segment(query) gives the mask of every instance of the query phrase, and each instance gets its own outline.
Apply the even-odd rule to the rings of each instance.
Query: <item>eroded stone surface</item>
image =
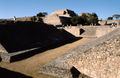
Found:
[[[63,9],[61,10],[57,10],[53,12],[50,16],[58,14],[56,15],[61,16],[67,17],[76,16],[75,12],[71,10],[67,9]]]
[[[68,73],[64,73],[63,70],[66,71],[67,69],[70,73],[72,71],[69,70],[73,67],[74,67],[79,70],[79,72],[84,74],[90,77],[97,78],[119,78],[119,76],[120,70],[119,72],[120,66],[120,59],[119,61],[120,55],[119,56],[120,48],[119,50],[120,41],[120,28],[117,29],[113,31],[108,34],[94,40],[89,41],[82,45],[81,45],[77,48],[67,53],[46,65],[42,68],[41,68],[39,72],[60,77],[66,78],[70,78],[71,73],[69,76],[65,77],[63,77],[63,76],[67,74]],[[61,72],[50,72],[53,71],[57,71],[55,70],[59,71],[63,71]],[[53,69],[56,68],[56,70]],[[57,74],[59,73],[60,75]]]
[[[4,53],[2,52],[7,53],[7,51],[0,43],[0,52],[1,52]]]
[[[79,71],[94,78],[120,78],[119,71],[120,73],[120,59],[119,61],[120,55],[120,36],[116,37],[118,38],[112,39],[111,39],[101,44],[94,47],[88,51],[85,51],[87,52],[81,54],[77,59],[75,64],[74,65]]]

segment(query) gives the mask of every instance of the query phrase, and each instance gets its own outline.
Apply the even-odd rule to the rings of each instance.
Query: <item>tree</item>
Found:
[[[114,13],[113,18],[116,18],[117,21],[120,17],[120,14],[115,14]]]
[[[82,24],[84,25],[88,25],[89,24],[88,19],[90,17],[85,14],[81,15],[83,16],[79,16],[82,18]]]
[[[72,24],[73,25],[82,24],[83,26],[84,22],[84,19],[80,16],[73,16],[71,20]]]
[[[73,16],[71,20],[72,24],[75,25],[79,24],[80,18],[79,20],[79,16]]]
[[[98,24],[98,17],[96,13],[91,13],[93,14],[88,13],[84,13],[80,16],[76,16],[72,17],[72,19],[71,20],[73,25],[81,24],[83,25],[87,25],[94,24],[92,25]]]
[[[96,13],[92,13],[90,17],[91,21],[90,19],[91,22],[89,23],[94,24],[98,24],[98,17]]]
[[[47,12],[41,12],[36,15],[39,17],[45,17],[47,14]]]
[[[91,15],[88,19],[88,23],[89,25],[92,24],[92,25],[95,24],[95,20],[94,16]]]
[[[113,20],[113,17],[108,17],[107,20]]]
[[[98,24],[98,17],[96,13],[92,13],[88,19],[89,24],[94,24],[92,25],[97,24]]]
[[[84,21],[84,25],[97,24],[98,24],[98,17],[96,13],[91,13],[93,14],[87,13],[83,13],[81,17],[82,17]]]
[[[36,16],[34,16],[30,19],[34,22],[37,20]]]

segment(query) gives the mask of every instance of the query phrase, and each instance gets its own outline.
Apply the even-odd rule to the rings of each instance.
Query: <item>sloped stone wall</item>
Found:
[[[0,52],[4,52],[7,53],[6,49],[0,44]]]
[[[112,27],[112,28],[108,26],[71,26],[63,28],[64,29],[70,33],[77,37],[83,37],[96,38],[100,37],[112,31],[117,28],[119,27]],[[82,29],[82,34],[81,32]]]
[[[118,29],[114,30],[108,34],[105,35],[99,38],[92,40],[89,41],[82,45],[81,45],[75,49],[54,60],[48,64],[47,64],[42,68],[41,68],[39,72],[60,77],[61,78],[73,78],[71,71],[71,70],[74,66],[79,72],[84,74],[90,77],[97,78],[119,78],[119,76],[120,70],[119,72],[120,61],[118,60],[119,56],[119,51],[120,51],[119,47],[120,41],[120,28],[116,28]]]
[[[57,14],[58,16],[62,16],[67,17],[76,16],[75,12],[71,10],[67,9],[63,9],[61,10],[57,10],[53,12],[50,16],[52,16]]]
[[[80,37],[80,28],[73,26],[69,27],[65,27],[64,29],[68,32],[77,37]]]
[[[29,17],[24,17],[16,18],[16,21],[33,21],[31,20],[33,16]]]
[[[120,20],[103,20],[98,22],[100,23],[98,24],[102,25],[114,23],[117,23],[117,25],[120,25]]]
[[[59,16],[55,15],[51,15],[53,16],[49,16],[45,18],[44,19],[44,23],[54,25],[62,25],[62,23]]]
[[[77,58],[74,64],[75,67],[81,72],[93,78],[120,78],[120,59],[119,61],[120,55],[120,35],[119,35],[115,37],[106,41],[105,42],[95,46],[96,47],[93,47],[89,50],[84,53],[81,53]]]
[[[15,59],[19,58],[23,58],[29,56],[29,55],[33,55],[33,54],[38,52],[32,52],[34,48],[38,49],[45,48],[47,49],[48,45],[50,47],[55,46],[55,45],[64,43],[64,41],[67,41],[71,39],[75,39],[75,35],[74,37],[73,35],[69,33],[64,30],[59,30],[55,27],[51,25],[43,24],[45,23],[31,22],[16,22],[14,23],[7,24],[3,25],[4,24],[0,25],[0,44],[1,42],[0,47],[0,56],[2,59],[2,61],[7,62],[12,62],[11,57],[14,57],[15,55]],[[6,53],[1,53],[3,52],[8,52]],[[38,53],[43,52],[41,51],[39,52]],[[20,55],[19,57],[16,55]],[[28,53],[30,54],[27,54]]]

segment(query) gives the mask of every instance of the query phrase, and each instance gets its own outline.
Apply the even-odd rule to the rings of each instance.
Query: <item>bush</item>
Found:
[[[71,20],[72,24],[75,25],[79,24],[80,21],[79,16],[73,16]]]
[[[76,16],[72,17],[71,21],[73,25],[81,24],[84,25],[88,25],[92,24],[95,25],[96,24],[97,26],[98,22],[98,17],[96,13],[89,14],[88,12],[88,15],[84,14],[81,15],[83,16]]]
[[[107,20],[113,20],[113,17],[108,17]]]
[[[36,16],[34,16],[30,19],[34,22],[37,20]]]
[[[47,14],[47,12],[41,12],[36,15],[39,17],[45,17]]]
[[[89,24],[94,24],[92,25],[98,24],[98,17],[96,13],[92,13],[88,19]]]

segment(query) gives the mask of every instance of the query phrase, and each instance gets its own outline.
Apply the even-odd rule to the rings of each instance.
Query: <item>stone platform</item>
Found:
[[[118,61],[115,63],[109,62],[110,63],[106,63],[106,61],[104,61],[104,58],[106,58],[106,59],[110,57],[113,57],[120,49],[118,48],[120,43],[119,44],[120,38],[120,28],[118,28],[109,33],[99,38],[92,40],[91,40],[71,51],[58,58],[54,60],[48,64],[47,64],[42,68],[40,68],[39,73],[42,73],[56,76],[60,78],[73,78],[73,75],[76,75],[71,72],[71,69],[76,68],[74,69],[79,71],[78,73],[80,74],[76,74],[77,77],[75,78],[82,78],[78,76],[81,74],[79,73],[87,75],[87,78],[91,78],[89,77],[96,78],[119,78],[119,72],[120,71],[116,70],[120,68],[120,64],[118,62],[120,61]],[[102,49],[106,52],[104,56],[100,55],[101,56],[93,55],[91,53],[98,53],[98,55],[101,53]],[[102,64],[100,64],[101,65],[99,69],[99,65],[99,64],[97,62],[97,60],[96,59],[100,58],[101,58],[101,61],[103,58]],[[111,74],[110,71],[112,72],[116,72],[117,73],[112,73],[112,77],[110,74]],[[113,46],[113,49],[111,49],[112,47],[109,45],[114,44]],[[86,57],[89,56],[90,53],[91,55],[92,56],[94,57]],[[104,44],[108,43],[106,42],[109,42],[108,46]],[[108,65],[111,64],[112,63],[112,66],[112,67]],[[97,70],[102,70],[102,72],[101,72]],[[94,66],[98,66],[96,67],[94,69]],[[117,69],[115,69],[115,70],[111,68],[115,68]],[[107,72],[107,69],[111,69],[109,70]],[[111,55],[109,56],[107,56],[107,55],[108,52],[108,55]],[[106,68],[101,68],[101,67],[105,67]],[[88,64],[92,64],[92,66],[90,65]],[[107,65],[105,65],[103,64],[107,64]],[[117,68],[116,68],[116,64],[117,66]],[[95,59],[94,56],[95,57],[96,57]],[[95,62],[94,60],[95,60],[96,60]],[[97,65],[95,64],[98,64],[98,65]],[[102,47],[99,47],[100,46]],[[97,48],[98,47],[100,48]],[[96,48],[98,49],[95,49]],[[85,60],[87,61],[84,61]],[[109,67],[106,67],[107,66]]]

